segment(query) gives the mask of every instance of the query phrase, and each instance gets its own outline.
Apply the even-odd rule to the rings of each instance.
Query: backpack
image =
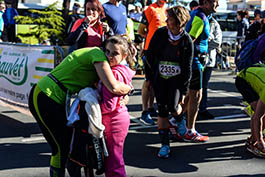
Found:
[[[235,57],[235,63],[238,70],[241,71],[241,70],[249,67],[256,63],[262,62],[262,57],[260,57],[259,61],[253,59],[255,53],[263,53],[264,49],[263,45],[258,45],[264,42],[262,41],[265,41],[265,33],[258,38],[253,40],[249,40],[244,43],[243,44],[241,48]]]
[[[87,112],[86,113],[85,106],[86,102],[84,101],[80,101],[78,110],[78,114],[80,118],[81,119],[75,122],[74,122],[73,126],[74,128],[70,150],[68,157],[70,161],[81,167],[85,167],[85,169],[91,171],[89,172],[93,173],[93,169],[97,170],[95,171],[96,175],[100,175],[104,173],[105,171],[105,159],[107,155],[105,150],[106,146],[104,138],[97,138],[88,132],[88,126],[89,124]]]

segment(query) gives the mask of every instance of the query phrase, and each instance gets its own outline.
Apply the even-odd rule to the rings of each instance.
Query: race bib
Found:
[[[175,76],[179,75],[181,73],[181,69],[179,65],[180,64],[176,62],[160,61],[159,66],[159,70],[160,76],[166,79],[168,79]]]

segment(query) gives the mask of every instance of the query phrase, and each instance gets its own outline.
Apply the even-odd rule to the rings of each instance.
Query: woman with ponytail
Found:
[[[106,171],[105,173],[106,177],[126,177],[125,166],[123,156],[123,150],[124,142],[128,132],[130,121],[130,116],[126,106],[120,104],[120,100],[124,98],[125,95],[122,96],[112,93],[103,85],[98,87],[100,88],[101,100],[100,104],[102,115],[102,122],[105,127],[105,131],[104,133],[108,151],[109,155],[106,159]],[[133,53],[132,49],[125,38],[120,36],[113,36],[105,40],[105,45],[104,49],[106,57],[107,57],[113,73],[117,80],[128,85],[131,85],[132,78],[136,72],[129,68],[133,68]]]

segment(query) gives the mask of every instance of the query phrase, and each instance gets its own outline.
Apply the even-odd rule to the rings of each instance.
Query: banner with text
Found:
[[[0,44],[0,97],[10,102],[27,107],[29,94],[31,87],[36,83],[44,76],[48,74],[54,67],[54,46],[24,46],[8,45]]]

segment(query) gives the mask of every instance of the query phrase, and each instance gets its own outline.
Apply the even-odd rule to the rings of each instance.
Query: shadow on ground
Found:
[[[12,118],[2,114],[0,114],[1,123],[0,126],[0,138],[20,137],[29,137],[32,135],[30,134],[35,134],[40,133],[40,130],[37,124],[38,123],[24,123],[16,120]]]
[[[227,122],[213,121],[209,122],[205,121],[196,123],[197,130],[201,133],[209,136],[210,141],[206,143],[196,143],[174,142],[171,143],[171,157],[166,160],[157,158],[157,155],[160,145],[159,137],[157,132],[157,128],[141,129],[134,132],[130,132],[128,135],[125,146],[125,153],[124,153],[126,165],[139,168],[158,169],[162,172],[167,173],[184,173],[198,171],[199,169],[193,164],[201,163],[236,160],[244,160],[253,158],[252,154],[248,154],[244,145],[246,139],[234,139],[230,136],[242,135],[246,138],[250,133],[242,130],[249,130],[249,119],[245,119],[234,119]],[[227,140],[223,141],[216,141],[218,137],[227,138]],[[211,141],[213,138],[215,141]]]

